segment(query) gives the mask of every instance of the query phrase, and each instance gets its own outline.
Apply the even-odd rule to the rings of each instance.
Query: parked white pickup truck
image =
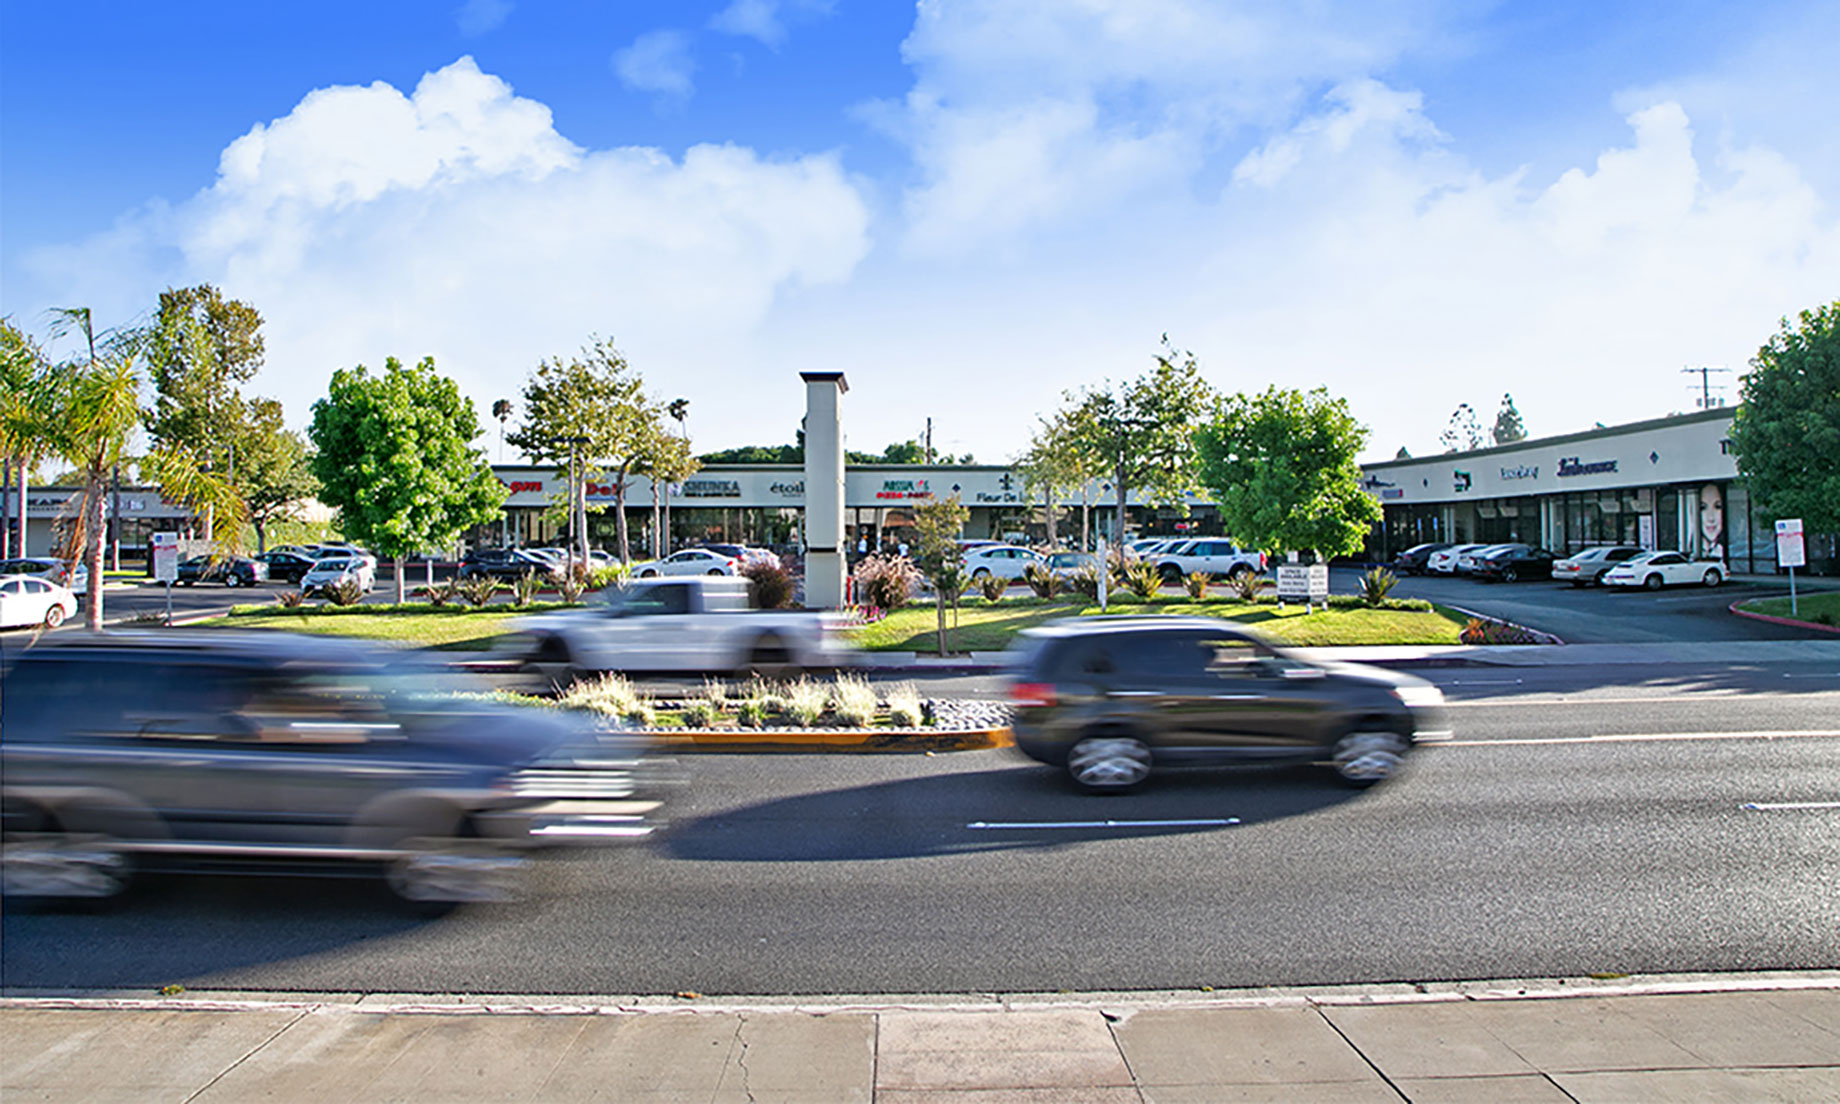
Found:
[[[506,643],[533,669],[561,682],[600,671],[698,672],[786,677],[808,670],[847,666],[854,658],[836,630],[832,615],[818,612],[750,609],[748,580],[729,576],[689,576],[635,581],[607,592],[604,603],[580,609],[531,616],[513,622],[513,635]]]

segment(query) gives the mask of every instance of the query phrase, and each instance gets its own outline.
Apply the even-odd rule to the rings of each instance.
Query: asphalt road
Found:
[[[0,933],[0,982],[13,989],[71,987],[559,993],[812,993],[1147,989],[1644,972],[1840,968],[1840,667],[1832,662],[1697,668],[1434,671],[1452,695],[1457,740],[1424,749],[1406,775],[1372,792],[1353,794],[1307,772],[1171,774],[1135,796],[1088,798],[1009,751],[927,756],[711,755],[685,758],[689,778],[669,833],[640,847],[574,855],[541,865],[534,899],[418,920],[394,910],[372,886],[263,878],[167,878],[105,913],[6,913]],[[1230,819],[1234,824],[1144,825],[1133,821]]]

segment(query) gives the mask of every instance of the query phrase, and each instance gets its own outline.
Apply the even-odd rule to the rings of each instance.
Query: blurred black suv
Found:
[[[1440,690],[1417,677],[1353,664],[1317,664],[1292,656],[1232,626],[1206,618],[1071,618],[1024,632],[1016,645],[1012,675],[1013,732],[1018,749],[1038,761],[1065,769],[1077,785],[1098,792],[1127,790],[1165,765],[1325,763],[1349,785],[1368,786],[1395,775],[1415,741],[1446,731]]]
[[[0,680],[0,880],[8,897],[109,897],[123,891],[136,867],[248,869],[319,873],[382,872],[394,892],[411,901],[493,900],[514,890],[527,851],[539,845],[640,837],[651,829],[656,772],[637,736],[594,733],[561,714],[497,704],[453,691],[436,670],[366,645],[286,634],[197,632],[73,635],[19,654]]]

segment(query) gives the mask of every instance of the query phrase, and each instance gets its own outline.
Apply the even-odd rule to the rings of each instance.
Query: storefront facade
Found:
[[[69,487],[29,487],[25,496],[27,527],[26,549],[17,549],[16,530],[20,499],[16,486],[7,492],[5,505],[6,553],[12,556],[51,556],[67,549],[81,503],[82,490]],[[144,558],[150,534],[159,531],[182,531],[194,521],[187,507],[165,501],[156,487],[125,486],[104,491],[104,516],[115,519],[112,535],[123,556],[136,559]]]
[[[1383,560],[1423,542],[1526,542],[1566,555],[1593,545],[1617,543],[1725,559],[1734,573],[1775,573],[1774,517],[1760,517],[1738,475],[1730,434],[1733,409],[1723,408],[1492,448],[1364,465],[1364,487],[1381,502],[1386,520],[1369,539],[1368,558]],[[1811,560],[1821,545],[1810,541]],[[1831,563],[1831,537],[1825,545]]]

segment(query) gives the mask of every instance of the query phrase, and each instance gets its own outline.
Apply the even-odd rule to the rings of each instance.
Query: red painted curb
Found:
[[[1728,607],[1728,612],[1738,616],[1790,627],[1795,627],[1836,634],[1840,634],[1840,627],[1830,626],[1743,610],[1739,607],[1747,599],[1731,603]]]

